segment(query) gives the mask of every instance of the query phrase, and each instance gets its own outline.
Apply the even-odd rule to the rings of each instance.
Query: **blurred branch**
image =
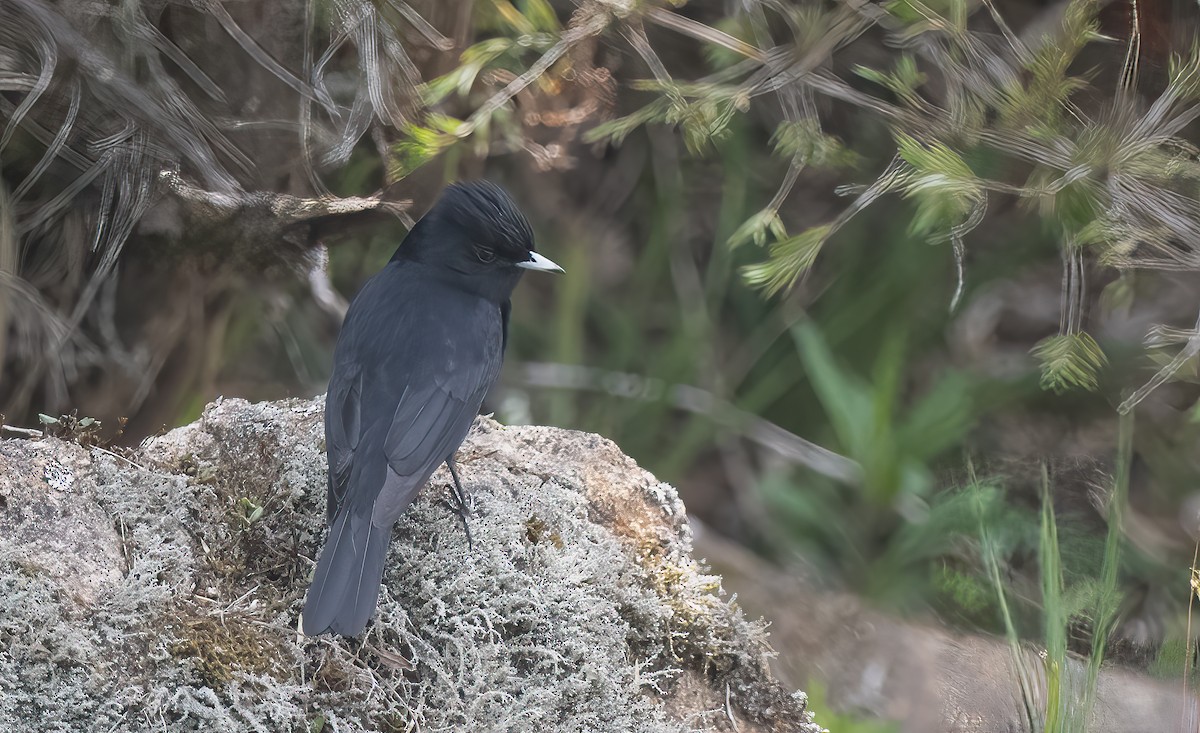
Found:
[[[315,249],[316,261],[308,274],[308,279],[311,293],[319,306],[333,317],[339,325],[343,320],[348,309],[348,304],[345,298],[338,293],[330,281],[328,272],[329,256],[328,248],[322,244]]]
[[[756,47],[719,30],[685,17],[661,7],[654,6],[648,9],[644,17],[659,25],[701,41],[717,45],[756,61],[765,62],[769,59],[767,53]]]
[[[855,461],[806,440],[709,392],[690,385],[670,384],[659,379],[629,373],[608,371],[596,368],[556,363],[528,362],[522,364],[522,384],[543,389],[564,389],[599,392],[613,396],[647,402],[664,401],[677,409],[707,417],[723,427],[736,432],[762,447],[771,450],[786,459],[804,466],[820,474],[842,482],[855,483],[861,479],[862,469]]]
[[[0,178],[0,367],[5,363],[8,337],[8,324],[10,320],[9,295],[3,283],[16,277],[19,252],[12,212],[12,205],[8,187],[4,181]]]
[[[242,29],[218,0],[197,0],[207,13],[216,19],[225,30],[242,48],[249,55],[260,65],[302,97],[318,101],[328,109],[333,109],[333,101],[319,89],[315,89],[289,71],[273,58],[248,34]]]
[[[18,427],[0,423],[0,432],[6,432],[30,438],[41,438],[44,434],[42,430]]]
[[[1134,392],[1119,405],[1118,410],[1122,415],[1127,414],[1153,391],[1173,377],[1189,360],[1200,354],[1200,316],[1198,316],[1196,323],[1181,350],[1145,384]]]
[[[435,48],[440,51],[452,51],[455,47],[455,41],[441,33],[410,5],[402,0],[388,0],[389,4],[393,7]]]
[[[487,121],[490,116],[537,79],[574,46],[581,41],[599,34],[609,25],[610,17],[597,6],[585,6],[577,10],[570,25],[557,42],[538,59],[529,69],[507,84],[505,88],[495,94],[475,111],[457,133],[459,137],[466,137]]]

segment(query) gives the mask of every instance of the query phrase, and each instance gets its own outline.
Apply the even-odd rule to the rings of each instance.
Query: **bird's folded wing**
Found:
[[[328,477],[327,510],[328,518],[331,523],[337,509],[346,498],[354,457],[360,442],[362,424],[362,371],[352,365],[336,373],[330,383],[326,400],[325,431],[329,466]]]
[[[385,526],[395,521],[411,503],[432,472],[444,461],[450,458],[466,436],[500,364],[489,359],[461,371],[440,374],[427,386],[406,388],[397,406],[389,429],[382,444],[389,470],[386,481],[375,502],[373,521],[378,525]]]

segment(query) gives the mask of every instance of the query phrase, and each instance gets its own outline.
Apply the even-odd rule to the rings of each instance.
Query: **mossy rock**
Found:
[[[309,638],[297,633],[297,618],[324,528],[325,467],[321,399],[257,404],[225,399],[209,406],[199,421],[149,441],[125,459],[59,439],[0,441],[0,707],[0,727],[6,730],[306,730],[639,731],[730,730],[819,731],[805,711],[805,697],[771,680],[764,624],[747,619],[720,596],[720,582],[692,559],[690,529],[678,495],[598,436],[540,427],[505,427],[481,417],[457,456],[475,505],[472,549],[448,499],[448,477],[443,468],[396,527],[377,614],[361,639]]]

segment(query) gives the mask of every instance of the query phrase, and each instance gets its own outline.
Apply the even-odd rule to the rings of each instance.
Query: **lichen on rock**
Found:
[[[377,614],[362,639],[306,638],[297,634],[297,618],[324,528],[325,467],[321,399],[254,404],[231,399],[212,403],[197,422],[148,441],[127,459],[59,440],[0,440],[0,728],[7,730],[350,730],[599,731],[771,730],[816,733],[802,695],[771,680],[765,631],[719,595],[720,580],[695,563],[684,507],[675,493],[599,436],[542,427],[505,427],[481,417],[457,456],[474,505],[472,549],[447,498],[449,477],[443,468],[396,527]],[[69,489],[51,487],[44,475],[51,461],[74,477]]]

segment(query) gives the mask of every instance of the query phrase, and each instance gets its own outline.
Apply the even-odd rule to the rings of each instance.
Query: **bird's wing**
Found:
[[[499,344],[495,343],[481,359],[464,362],[456,360],[427,383],[408,385],[398,403],[382,446],[387,462],[387,478],[375,502],[372,519],[376,525],[390,526],[408,507],[438,465],[450,458],[466,436],[485,396],[499,370]]]
[[[332,522],[337,509],[345,499],[352,471],[353,460],[362,435],[362,397],[363,377],[361,369],[355,364],[348,364],[343,369],[335,370],[326,396],[325,429],[328,464],[327,519]]]

